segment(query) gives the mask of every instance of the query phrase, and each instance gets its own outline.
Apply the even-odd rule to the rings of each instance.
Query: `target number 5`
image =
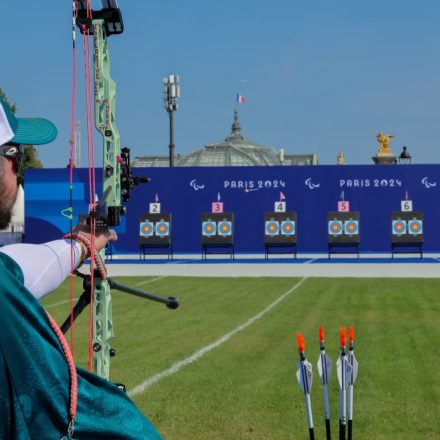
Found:
[[[350,206],[349,201],[338,201],[338,212],[349,212],[350,210]]]

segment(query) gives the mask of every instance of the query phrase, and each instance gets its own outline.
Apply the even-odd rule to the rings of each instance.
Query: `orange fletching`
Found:
[[[297,341],[298,347],[300,352],[304,353],[305,349],[305,344],[304,339],[301,333],[297,333]]]
[[[341,347],[346,347],[346,328],[344,327],[340,327],[340,341]]]
[[[354,341],[354,327],[349,327],[349,340],[352,344]]]
[[[319,333],[318,331],[319,337],[320,342],[324,342],[325,338],[325,332],[323,327],[321,325],[319,328]]]

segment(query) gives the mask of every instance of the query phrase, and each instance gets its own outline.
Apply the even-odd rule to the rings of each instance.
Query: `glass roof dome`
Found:
[[[238,116],[237,110],[235,110],[231,133],[224,141],[214,144],[205,145],[202,149],[188,154],[178,159],[175,165],[182,166],[241,166],[272,165],[281,165],[280,157],[277,151],[272,148],[259,145],[247,140],[241,133],[241,127]]]

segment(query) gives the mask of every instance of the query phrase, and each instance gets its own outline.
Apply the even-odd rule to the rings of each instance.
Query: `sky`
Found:
[[[343,150],[348,164],[371,164],[378,148],[376,133],[394,134],[391,146],[394,154],[399,155],[404,145],[408,147],[413,163],[440,163],[440,2],[436,0],[275,0],[271,1],[229,0],[214,1],[210,0],[118,0],[125,26],[124,34],[109,37],[112,79],[117,83],[116,108],[116,124],[120,132],[122,146],[130,146],[132,157],[147,155],[168,155],[169,133],[168,116],[163,106],[162,79],[172,72],[180,76],[181,96],[175,118],[175,136],[176,154],[185,154],[222,140],[230,134],[237,92],[245,97],[246,102],[238,107],[243,135],[251,141],[290,153],[316,153],[320,164],[335,164],[338,153]],[[65,167],[68,161],[72,98],[72,74],[71,1],[65,0],[15,0],[2,2],[0,87],[17,107],[17,116],[46,117],[54,122],[59,131],[57,140],[37,150],[46,168]],[[82,125],[81,166],[86,166],[86,126],[82,35],[77,31],[77,112],[75,117]],[[97,152],[102,142],[98,133],[95,141]],[[94,0],[91,7],[101,9],[101,2]]]

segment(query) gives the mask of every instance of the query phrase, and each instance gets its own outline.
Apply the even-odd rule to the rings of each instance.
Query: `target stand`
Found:
[[[234,242],[233,229],[234,217],[233,213],[202,213],[201,224],[201,243],[203,252],[202,256],[205,261],[207,258],[207,254],[230,254],[232,260],[235,260]]]
[[[287,253],[292,253],[295,259],[297,255],[297,212],[268,212],[264,214],[264,234],[265,258],[268,259],[270,253],[276,254]]]
[[[360,230],[359,228],[360,220],[359,211],[340,211],[338,212],[328,212],[327,232],[328,244],[328,258],[331,259],[331,254],[344,253],[356,253],[359,259]]]
[[[419,253],[422,260],[423,256],[424,231],[423,218],[423,212],[419,211],[396,211],[391,213],[391,241],[392,259],[395,253]]]
[[[139,217],[139,236],[140,258],[145,260],[146,255],[165,254],[167,255],[169,259],[173,260],[173,253],[171,237],[171,214],[167,213],[142,213]]]

